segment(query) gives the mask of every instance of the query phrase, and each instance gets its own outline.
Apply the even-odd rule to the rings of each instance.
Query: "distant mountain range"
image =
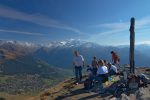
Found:
[[[98,44],[90,42],[88,42],[77,40],[60,41],[56,41],[45,44],[41,44],[39,45],[27,42],[11,41],[6,41],[0,40],[0,63],[4,65],[5,66],[14,66],[20,69],[16,71],[21,71],[22,66],[26,66],[25,68],[29,70],[28,72],[32,71],[30,70],[32,69],[36,71],[40,71],[40,66],[46,63],[48,65],[50,65],[61,68],[71,68],[72,66],[73,52],[74,50],[78,50],[84,57],[86,62],[86,64],[90,64],[93,56],[97,56],[98,59],[105,59],[109,61],[111,61],[111,56],[110,51],[114,50],[115,51],[120,55],[121,60],[121,64],[129,64],[129,46],[119,46],[115,47],[111,46],[102,46]],[[150,64],[150,60],[149,62],[150,57],[149,53],[150,47],[150,45],[136,45],[135,56],[135,65],[138,66],[149,66]],[[14,62],[18,62],[19,63],[14,63]],[[44,69],[45,71],[48,69]]]
[[[55,65],[52,65],[48,63],[42,59],[35,57],[37,56],[32,56],[42,47],[31,43],[25,42],[24,43],[15,41],[0,41],[0,74],[8,75],[25,74],[30,74],[34,75],[37,74],[41,76],[42,77],[49,77],[49,76],[57,78],[62,79],[68,75],[68,70],[65,70],[61,68],[55,67]]]
[[[120,55],[121,60],[121,64],[129,64],[129,46],[114,46],[116,47],[110,46],[103,46],[95,43],[82,41],[76,40],[72,40],[70,41],[53,42],[48,44],[50,45],[46,45],[41,47],[34,52],[34,56],[40,58],[49,63],[56,66],[60,67],[64,67],[69,68],[67,67],[72,67],[73,53],[74,50],[78,50],[84,57],[86,62],[86,64],[90,64],[93,56],[97,56],[98,59],[105,59],[109,61],[111,61],[111,58],[110,51],[114,50],[115,51]],[[150,45],[146,45],[142,44],[144,45],[136,45],[135,48],[135,65],[138,66],[149,66],[150,64],[149,60],[150,56],[148,52],[150,49]]]
[[[45,61],[41,59],[34,56],[33,55],[37,50],[41,48],[40,46],[28,43],[24,43],[13,41],[0,41],[0,92],[5,92],[11,94],[15,94],[34,93],[39,92],[45,89],[57,84],[61,81],[67,78],[71,75],[69,71],[66,69],[59,68],[49,64]]]

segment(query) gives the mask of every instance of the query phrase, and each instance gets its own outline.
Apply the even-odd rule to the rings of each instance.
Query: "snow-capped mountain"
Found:
[[[94,48],[93,47],[101,46],[95,43],[89,42],[78,40],[67,40],[65,41],[58,41],[50,42],[46,44],[41,45],[44,47],[50,48],[54,48],[58,47],[67,48],[80,47],[82,46],[88,48],[92,48],[90,47]]]
[[[44,44],[36,44],[27,42],[11,41],[6,41],[0,40],[0,52],[3,52],[7,54],[11,53],[16,56],[12,57],[14,58],[24,55],[29,55],[34,57],[45,61],[52,65],[60,67],[68,67],[72,66],[72,60],[74,55],[73,52],[74,50],[78,50],[84,57],[87,64],[90,64],[93,56],[97,56],[98,59],[105,59],[109,61],[111,61],[111,56],[110,51],[114,50],[115,51],[120,55],[122,65],[123,64],[128,64],[129,62],[129,47],[122,47],[124,48],[109,46],[103,46],[90,42],[83,41],[79,40],[73,40],[59,41],[55,41]],[[135,56],[135,65],[140,66],[148,66],[150,65],[149,58],[150,60],[150,56],[148,50],[150,50],[143,47],[145,49],[139,49],[136,45]],[[140,48],[142,48],[141,45]]]
[[[62,48],[66,47],[64,48],[74,47],[78,47],[83,46],[88,48],[92,47],[96,47],[99,46],[99,45],[95,43],[89,42],[78,40],[73,40],[59,41],[55,41],[42,44],[37,44],[29,42],[25,42],[15,41],[0,40],[0,46],[5,45],[9,45],[7,44],[11,45],[15,45],[27,47],[45,47],[49,48],[64,47]]]
[[[18,46],[22,47],[26,47],[33,48],[38,47],[38,45],[30,42],[22,42],[18,41],[6,40],[0,40],[0,46],[7,46],[5,45],[10,46],[15,46],[15,47],[17,46],[20,47]]]

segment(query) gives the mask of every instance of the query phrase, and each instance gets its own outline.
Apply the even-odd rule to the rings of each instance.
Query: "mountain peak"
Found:
[[[36,46],[36,44],[29,42],[24,42],[12,40],[0,40],[0,45],[7,44],[8,44],[12,45],[10,44],[14,45],[27,46],[27,47]]]

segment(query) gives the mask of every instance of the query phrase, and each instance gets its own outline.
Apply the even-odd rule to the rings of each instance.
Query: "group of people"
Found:
[[[118,73],[117,67],[114,65],[119,65],[119,62],[120,60],[117,54],[113,51],[111,51],[112,56],[112,60],[113,64],[110,64],[112,63],[105,61],[107,60],[97,60],[96,56],[94,56],[92,61],[91,64],[92,65],[87,65],[87,70],[89,73],[88,77],[90,80],[97,79],[100,83],[104,81],[104,80],[108,78],[108,76],[114,75]],[[78,51],[74,51],[75,56],[73,62],[74,68],[75,68],[76,84],[80,83],[82,79],[82,67],[86,66],[85,65],[83,56],[81,55],[80,54]]]
[[[119,65],[120,59],[118,55],[118,54],[113,51],[109,52],[111,53],[112,59],[112,63],[105,60],[99,59],[98,60],[96,56],[94,56],[91,62],[91,64],[87,65],[88,78],[84,81],[84,88],[89,91],[90,89],[95,90],[100,93],[104,93],[105,89],[103,89],[103,84],[101,84],[107,82],[107,80],[111,80],[113,78],[110,76],[114,75],[123,74],[124,78],[124,80],[123,80],[127,85],[130,88],[135,88],[135,83],[138,83],[138,86],[140,86],[142,81],[142,85],[143,83],[146,87],[149,82],[150,84],[150,79],[144,74],[134,75],[134,73],[131,77],[131,75],[127,75],[126,71],[125,71],[122,73],[119,72],[119,71],[121,67]],[[77,51],[74,51],[75,57],[74,55],[73,63],[75,71],[76,83],[77,84],[79,84],[81,82],[82,78],[82,69],[85,65],[84,59],[82,55]]]

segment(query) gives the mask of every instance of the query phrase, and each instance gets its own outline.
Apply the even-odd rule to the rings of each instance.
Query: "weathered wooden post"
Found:
[[[135,24],[135,19],[133,16],[130,21],[130,30],[129,28],[130,32],[130,73],[134,73],[134,66],[135,68],[134,63],[135,65],[134,58],[134,50],[135,36],[134,26]]]

